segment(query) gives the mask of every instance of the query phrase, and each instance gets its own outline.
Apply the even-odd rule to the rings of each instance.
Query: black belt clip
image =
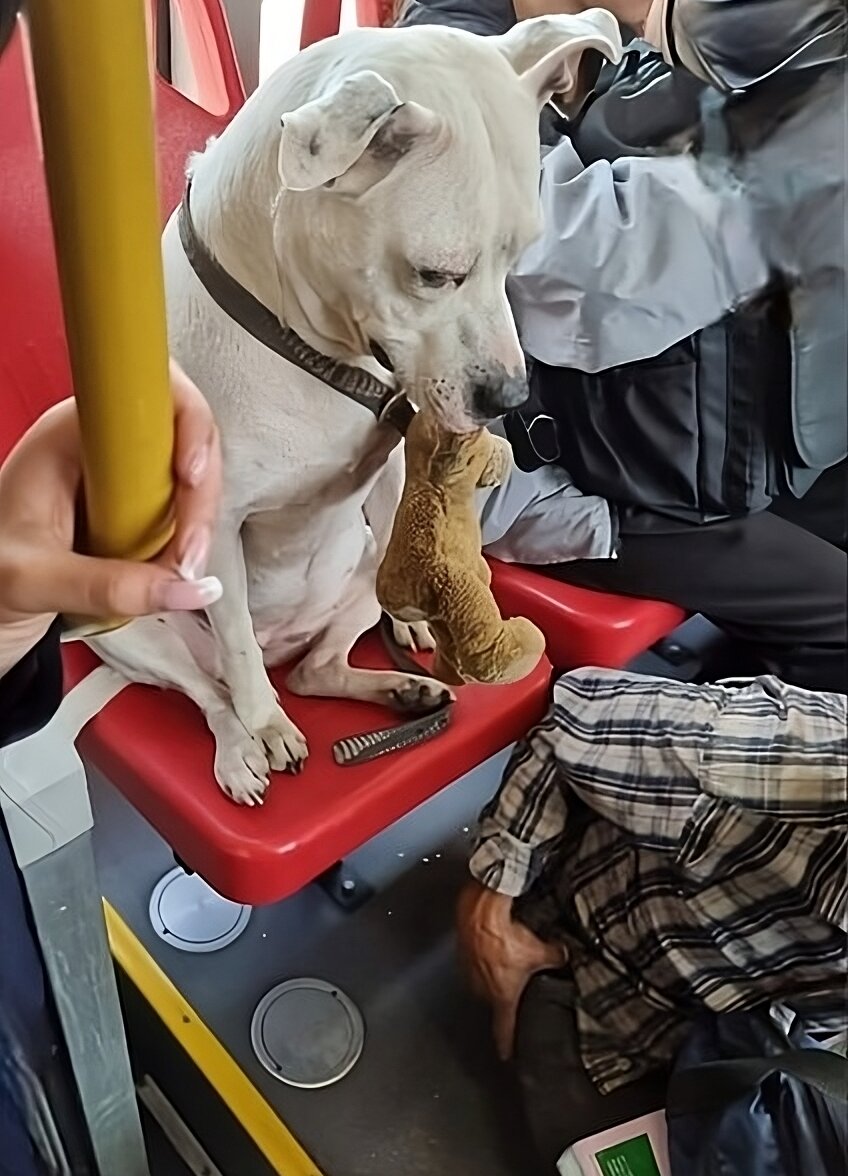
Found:
[[[513,412],[504,419],[504,427],[507,438],[512,448],[516,465],[524,472],[531,473],[545,465],[556,464],[561,456],[561,448],[559,442],[557,421],[548,414],[537,414],[529,418],[518,412]]]

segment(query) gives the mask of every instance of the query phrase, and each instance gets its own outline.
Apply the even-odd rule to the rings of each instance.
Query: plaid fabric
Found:
[[[517,898],[517,915],[542,936],[565,944],[579,994],[578,1020],[584,1064],[600,1090],[609,1091],[671,1061],[692,1015],[772,1005],[775,1015],[800,1014],[836,1031],[846,1023],[846,922],[848,823],[845,695],[804,692],[768,676],[740,686],[698,686],[594,668],[561,677],[548,718],[516,749],[498,796],[484,812],[471,872],[486,886]]]

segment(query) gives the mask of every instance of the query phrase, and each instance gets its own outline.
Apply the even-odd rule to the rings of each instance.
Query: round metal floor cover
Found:
[[[152,893],[149,906],[150,920],[158,936],[172,946],[184,951],[198,953],[217,951],[227,946],[239,937],[249,922],[252,908],[223,898],[197,875],[189,875],[180,867],[176,867],[159,880]]]
[[[330,1085],[344,1078],[358,1061],[364,1045],[365,1030],[362,1015],[350,999],[336,987],[321,980],[308,978],[285,981],[274,988],[259,1002],[252,1020],[251,1029],[252,1045],[258,1059],[271,1074],[287,1084],[301,1088],[312,1089]]]

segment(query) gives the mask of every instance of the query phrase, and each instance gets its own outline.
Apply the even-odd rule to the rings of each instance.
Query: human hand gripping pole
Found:
[[[12,599],[0,603],[25,626],[35,613],[66,612],[84,619],[89,632],[116,624],[92,618],[122,618],[167,608],[201,608],[220,595],[220,584],[203,578],[220,487],[220,460],[214,422],[197,390],[168,360],[144,0],[90,0],[72,5],[60,0],[33,0],[27,6],[32,59],[76,405],[61,405],[18,446],[5,489],[15,499],[27,480],[21,464],[37,450],[46,467],[38,494],[46,499],[48,487],[60,495],[62,518],[40,519],[43,543],[40,551],[19,532],[11,538],[19,554],[29,547],[33,557],[27,569],[17,561]],[[49,565],[56,570],[36,592],[35,570],[46,572],[50,546],[62,546],[67,537],[67,493],[75,476],[84,506],[74,545],[87,556],[53,553]]]

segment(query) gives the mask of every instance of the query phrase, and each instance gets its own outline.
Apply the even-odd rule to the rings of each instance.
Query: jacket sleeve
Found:
[[[514,898],[526,893],[539,876],[546,862],[556,850],[564,831],[568,813],[565,798],[558,782],[558,769],[552,735],[556,723],[552,715],[516,747],[499,792],[482,814],[477,844],[469,864],[472,876],[489,889]]]
[[[36,731],[52,717],[62,698],[62,664],[60,650],[60,624],[57,619],[40,641],[21,661],[0,678],[0,748]]]
[[[506,562],[540,565],[562,563],[577,559],[615,559],[618,534],[616,513],[606,500],[596,495],[583,494],[563,470],[553,464],[544,464],[532,471],[520,469],[514,461],[507,478],[498,486],[477,491],[477,500],[483,545],[487,554]],[[502,420],[489,425],[490,431],[509,440]]]
[[[611,163],[600,159],[585,169],[572,143],[566,139],[546,154],[542,167],[541,194],[544,227],[541,236],[523,255],[509,281],[509,294],[525,351],[546,364],[593,372],[652,357],[719,318],[767,285],[770,270],[757,241],[744,192],[731,184],[709,185],[689,155],[630,157]]]
[[[440,24],[482,35],[499,35],[504,33],[516,23],[512,0],[407,0],[400,6],[400,16],[396,23],[400,26],[431,24]]]

